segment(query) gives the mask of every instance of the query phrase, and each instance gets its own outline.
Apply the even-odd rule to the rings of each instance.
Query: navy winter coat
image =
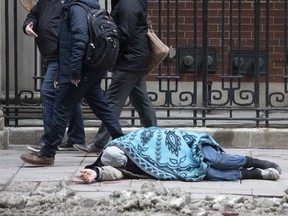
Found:
[[[147,0],[112,0],[112,4],[113,8],[111,12],[111,15],[118,26],[121,38],[120,45],[120,53],[116,63],[114,67],[114,70],[126,71],[131,72],[146,72],[147,68],[148,62],[150,55],[149,49],[147,41],[147,22],[146,18],[147,4]]]
[[[86,49],[89,39],[88,27],[87,18],[87,13],[85,9],[78,5],[68,5],[74,0],[66,0],[67,5],[63,9],[63,17],[61,21],[59,36],[59,75],[58,79],[59,83],[66,83],[71,81],[69,80],[80,80],[83,75],[88,74],[99,77],[99,79],[104,78],[106,74],[106,71],[97,71],[88,68],[84,66],[83,61]],[[97,0],[78,0],[78,1],[86,4],[92,8],[99,9],[100,6]]]

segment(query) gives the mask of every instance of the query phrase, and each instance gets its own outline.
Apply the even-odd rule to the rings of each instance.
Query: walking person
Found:
[[[45,63],[46,71],[44,79],[41,88],[41,97],[43,108],[43,117],[44,133],[48,133],[51,129],[51,122],[53,113],[53,109],[59,90],[54,85],[54,81],[58,73],[58,60],[59,56],[58,45],[58,34],[61,15],[64,4],[64,0],[38,0],[35,6],[30,11],[23,24],[23,30],[26,35],[34,38],[42,58]],[[74,108],[74,110],[69,123],[67,134],[68,139],[59,146],[59,150],[72,150],[75,143],[81,144],[85,144],[85,135],[82,114],[80,103]],[[36,145],[27,147],[33,151],[39,151],[44,145],[43,135]]]
[[[117,139],[110,141],[93,164],[87,166],[80,171],[79,178],[85,182],[116,180],[126,178],[151,178],[161,180],[200,181],[204,180],[217,181],[232,181],[244,179],[252,179],[275,180],[279,179],[282,169],[279,165],[274,162],[247,156],[226,153],[223,149],[210,135],[203,133],[198,133],[191,131],[185,131],[174,128],[170,129],[155,127],[151,127],[134,131]]]
[[[120,41],[120,53],[112,71],[112,80],[106,93],[107,100],[109,105],[117,117],[119,117],[128,97],[137,112],[138,112],[141,124],[144,127],[157,126],[157,120],[155,110],[147,93],[145,77],[147,70],[148,62],[150,55],[147,40],[147,13],[147,0],[111,0],[112,9],[111,14],[119,29]],[[102,123],[92,143],[85,145],[74,144],[75,148],[86,153],[99,153],[107,143],[109,141],[110,135],[105,124]]]
[[[62,141],[66,126],[75,106],[84,98],[87,103],[94,113],[106,126],[113,139],[117,138],[123,135],[118,119],[109,107],[100,84],[102,80],[106,75],[106,71],[97,70],[97,68],[90,68],[83,63],[84,56],[89,39],[87,16],[87,11],[79,5],[69,5],[74,0],[67,0],[67,7],[63,7],[63,17],[61,21],[59,33],[59,57],[58,96],[54,106],[51,124],[51,130],[44,134],[44,140],[45,144],[37,154],[25,154],[21,155],[21,159],[28,163],[38,165],[53,165],[55,158],[57,148]],[[87,5],[91,8],[98,9],[100,8],[98,1],[92,0],[79,0],[77,1]]]

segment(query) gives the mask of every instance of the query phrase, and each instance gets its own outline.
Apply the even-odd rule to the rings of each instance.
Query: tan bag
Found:
[[[147,35],[148,39],[148,43],[150,51],[150,61],[149,59],[147,74],[151,72],[165,59],[169,52],[169,47],[164,44],[158,37],[155,33],[153,29],[151,20],[150,19],[149,14],[147,17],[148,30]]]

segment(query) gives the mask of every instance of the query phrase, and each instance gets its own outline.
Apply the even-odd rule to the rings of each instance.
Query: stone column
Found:
[[[2,109],[2,107],[0,104],[0,149],[4,149],[7,148],[9,140],[8,137],[8,133],[7,129],[5,129],[4,121],[4,117]],[[2,98],[3,92],[2,93],[3,85],[2,87],[3,81],[3,77],[5,66],[5,60],[3,52],[5,52],[5,50],[3,50],[4,46],[3,47],[4,44],[5,34],[0,34],[0,95]],[[4,13],[5,15],[5,1],[0,1],[1,21],[4,20],[5,20]],[[0,29],[4,30],[5,28],[5,22],[0,22]]]
[[[5,128],[4,123],[4,119],[3,112],[4,111],[0,110],[0,149],[6,149],[8,146],[9,141],[8,136],[8,130]]]

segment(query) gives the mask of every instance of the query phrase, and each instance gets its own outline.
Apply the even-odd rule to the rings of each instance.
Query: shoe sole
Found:
[[[60,147],[59,145],[58,150],[61,151],[75,151],[77,150],[73,147]]]
[[[82,148],[79,148],[75,145],[73,145],[74,149],[77,150],[78,150],[84,153],[88,154],[90,152],[80,149]]]
[[[77,147],[76,145],[73,145],[75,149],[80,151],[86,154],[96,154],[94,155],[99,156],[101,152],[96,152],[98,151],[93,152],[89,152]]]
[[[31,147],[31,146],[27,146],[27,149],[32,152],[35,153],[41,152],[39,151],[41,150]]]

